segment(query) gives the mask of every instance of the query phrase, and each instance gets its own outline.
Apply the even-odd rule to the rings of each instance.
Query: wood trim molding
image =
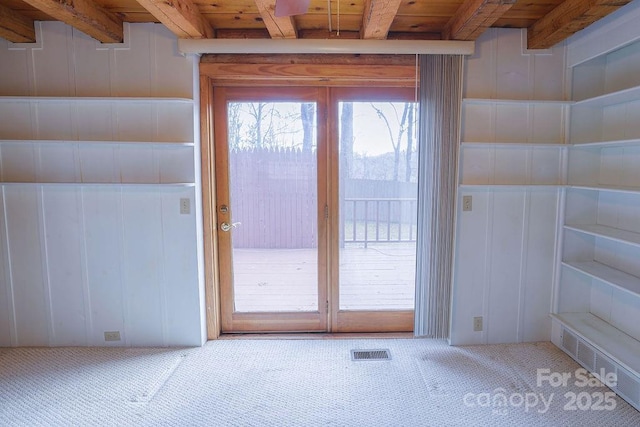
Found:
[[[200,65],[200,74],[210,78],[215,86],[323,86],[370,86],[378,83],[393,87],[416,87],[416,57],[411,55],[254,55],[204,55]]]
[[[217,231],[215,169],[215,156],[213,146],[213,89],[211,81],[207,76],[200,76],[200,105],[201,155],[202,193],[203,213],[203,228],[205,283],[206,322],[207,330],[207,338],[211,340],[218,338],[221,332],[221,326],[219,293],[219,280],[217,268],[218,251],[217,244]]]

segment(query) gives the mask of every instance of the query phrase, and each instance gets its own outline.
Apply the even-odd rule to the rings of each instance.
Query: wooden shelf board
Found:
[[[603,107],[622,103],[638,101],[640,98],[640,86],[637,86],[622,90],[575,102],[574,107]]]
[[[48,96],[44,97],[36,96],[0,96],[0,103],[3,102],[120,102],[125,103],[130,102],[141,102],[146,103],[150,102],[171,103],[187,103],[192,104],[194,99],[184,98],[160,97],[62,97]]]
[[[176,183],[113,183],[81,182],[0,182],[0,186],[101,186],[110,187],[108,186],[117,187],[137,186],[152,187],[194,187],[195,183],[186,182]]]
[[[582,261],[578,262],[562,262],[563,265],[588,276],[596,279],[616,288],[630,293],[636,296],[640,296],[640,278],[621,271],[595,261]]]
[[[632,373],[636,376],[640,376],[640,342],[616,328],[601,319],[590,313],[561,313],[550,315],[560,322],[567,328],[586,341],[598,350]]]
[[[623,193],[640,194],[640,187],[613,186],[595,185],[571,185],[571,184],[567,186],[570,188],[589,190],[598,191],[619,192]]]
[[[560,106],[567,105],[573,105],[575,101],[555,100],[533,100],[501,99],[475,98],[464,98],[462,102],[465,104],[507,104],[530,105],[538,104],[545,105],[556,105]]]
[[[554,189],[563,188],[565,185],[545,184],[463,184],[465,183],[459,185],[460,189]]]
[[[461,147],[485,147],[514,148],[556,148],[563,148],[571,146],[563,143],[532,143],[510,142],[461,142]]]
[[[5,139],[0,139],[0,144],[6,143],[21,144],[27,143],[42,144],[76,144],[117,145],[142,145],[165,146],[194,146],[194,142],[180,142],[170,141],[166,142],[148,141],[136,141],[94,140],[42,140],[30,139],[26,140],[12,139],[9,140]]]
[[[623,230],[612,227],[597,224],[581,225],[571,225],[567,224],[564,228],[595,236],[604,238],[631,245],[640,246],[640,233]]]
[[[574,147],[581,148],[579,147],[590,148],[599,148],[603,147],[616,146],[635,145],[640,144],[640,139],[629,139],[625,140],[620,140],[604,141],[590,142],[576,143],[570,144]]]

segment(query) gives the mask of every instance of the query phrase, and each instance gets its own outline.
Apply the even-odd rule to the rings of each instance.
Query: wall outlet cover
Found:
[[[109,342],[110,341],[119,341],[121,340],[120,333],[119,331],[105,331],[104,333],[104,337],[105,341]]]

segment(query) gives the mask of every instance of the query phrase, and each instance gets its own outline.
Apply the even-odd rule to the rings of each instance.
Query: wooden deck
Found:
[[[317,262],[316,251],[312,249],[234,249],[235,310],[241,312],[288,311],[317,311]],[[340,251],[340,310],[405,310],[414,308],[415,243],[394,243],[377,245],[369,244],[368,248],[348,246]]]

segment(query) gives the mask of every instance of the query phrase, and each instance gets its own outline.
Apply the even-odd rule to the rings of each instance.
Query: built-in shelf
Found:
[[[527,104],[531,105],[535,104],[550,105],[571,105],[575,103],[573,101],[555,100],[530,100],[522,99],[524,100],[508,99],[494,99],[472,98],[464,98],[462,102],[465,104],[516,104],[520,105]]]
[[[599,191],[616,192],[621,193],[640,194],[640,187],[615,186],[599,185],[569,185],[566,187],[586,190]]]
[[[489,147],[502,148],[558,148],[568,147],[569,145],[561,143],[533,143],[511,142],[461,142],[461,147],[472,147],[485,148]]]
[[[619,289],[630,293],[636,296],[640,296],[640,278],[621,271],[595,261],[582,261],[578,262],[562,262],[563,265],[588,276],[594,278]]]
[[[573,105],[576,107],[591,107],[598,108],[628,102],[637,101],[640,97],[640,86],[636,86],[630,88],[606,94],[595,97],[577,101]]]
[[[141,145],[164,146],[194,146],[194,142],[181,142],[169,141],[165,142],[153,141],[130,141],[108,140],[51,140],[29,139],[21,140],[17,139],[5,140],[0,138],[0,144],[26,144],[30,143],[37,144],[78,144],[83,145],[87,144],[106,145]]]
[[[615,241],[640,247],[640,233],[638,233],[607,226],[595,224],[588,225],[565,225],[564,228],[582,233]]]
[[[558,184],[559,185],[551,184],[465,184],[463,183],[459,185],[459,188],[464,190],[485,189],[555,189],[562,188],[565,186]]]
[[[555,319],[562,323],[568,329],[586,341],[602,353],[635,375],[640,377],[640,342],[632,337],[626,334],[590,313],[561,313],[550,315]]]
[[[79,97],[33,96],[0,96],[0,102],[116,102],[131,103],[140,102],[147,103],[151,102],[156,103],[194,103],[193,99],[183,98],[159,97]]]
[[[71,186],[69,187],[78,186],[94,186],[117,187],[133,187],[137,186],[150,187],[195,187],[194,183],[185,182],[179,183],[123,183],[91,182],[0,182],[0,186]]]
[[[640,144],[640,139],[629,139],[625,140],[620,140],[604,141],[592,142],[574,143],[570,145],[579,148],[583,147],[586,148],[592,148],[590,147],[596,148],[609,147],[631,145],[636,145]]]

